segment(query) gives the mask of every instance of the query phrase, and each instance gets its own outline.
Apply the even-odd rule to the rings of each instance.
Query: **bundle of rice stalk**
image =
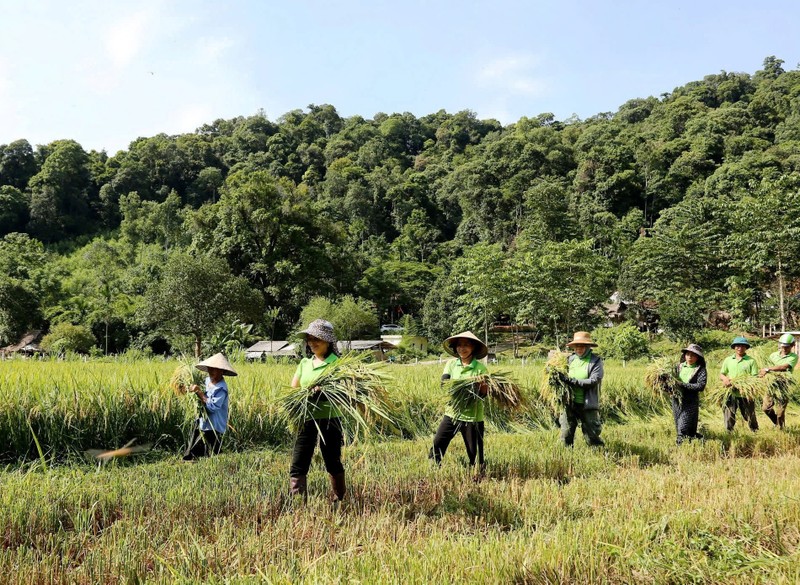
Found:
[[[655,359],[647,368],[644,377],[645,385],[661,398],[668,396],[673,397],[680,401],[682,395],[680,391],[680,385],[681,381],[677,375],[677,368],[676,364],[666,357]]]
[[[494,413],[498,410],[511,412],[519,409],[523,403],[523,398],[519,386],[505,373],[498,373],[492,374],[483,374],[473,377],[446,381],[446,385],[449,395],[449,402],[453,409],[457,411],[463,410],[473,407],[477,401],[483,399],[479,393],[479,388],[485,384],[487,390],[485,399],[491,399],[496,408],[490,411]]]
[[[568,364],[568,353],[554,351],[550,353],[546,362],[540,386],[540,394],[543,400],[549,404],[555,410],[559,410],[561,406],[571,403],[572,397],[572,391],[570,386],[565,380],[568,376],[569,365]]]
[[[797,383],[792,375],[781,372],[771,372],[763,379],[766,383],[766,394],[771,397],[777,402],[784,404],[788,403],[792,398],[797,388]]]
[[[193,364],[186,360],[183,360],[183,363],[176,367],[172,374],[169,382],[169,386],[174,392],[178,396],[186,394],[189,390],[190,386],[194,384],[201,385],[204,383],[206,373],[196,369]]]
[[[346,430],[354,434],[361,430],[368,434],[374,426],[383,422],[396,427],[393,417],[394,408],[390,401],[387,389],[389,378],[380,363],[367,363],[368,355],[352,353],[343,356],[326,367],[322,375],[308,388],[292,388],[281,398],[281,405],[290,425],[297,430],[307,421],[312,419],[320,404],[327,400],[333,408],[340,412]]]
[[[767,386],[767,382],[762,378],[750,375],[744,375],[733,379],[731,386],[718,385],[708,394],[708,399],[721,406],[725,405],[737,390],[742,398],[753,400],[758,400],[765,393]]]

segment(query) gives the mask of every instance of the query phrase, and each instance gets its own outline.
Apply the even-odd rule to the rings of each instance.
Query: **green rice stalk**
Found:
[[[190,360],[183,358],[181,364],[175,368],[170,378],[169,385],[177,397],[178,396],[188,395],[189,400],[193,402],[198,417],[206,417],[207,413],[200,398],[196,394],[189,392],[191,386],[196,385],[203,387],[205,381],[206,373],[197,369]]]
[[[282,408],[291,427],[298,429],[308,420],[313,419],[313,414],[321,401],[326,400],[341,413],[344,429],[354,435],[361,431],[368,435],[374,428],[389,425],[396,428],[393,414],[395,409],[389,397],[387,386],[390,379],[381,363],[367,363],[368,355],[351,353],[343,356],[325,368],[323,373],[310,388],[292,388],[280,399]]]
[[[757,376],[745,375],[733,379],[731,386],[725,386],[720,383],[713,388],[709,393],[707,397],[711,402],[719,405],[724,406],[737,390],[742,398],[753,400],[759,400],[767,390],[767,381]]]
[[[508,373],[499,373],[493,374],[481,374],[477,376],[447,381],[445,385],[449,395],[450,406],[457,411],[461,411],[474,407],[478,401],[486,400],[486,416],[495,422],[507,423],[508,414],[519,410],[523,405],[523,397],[519,385],[508,377]],[[485,398],[480,396],[479,389],[484,384],[487,390]]]
[[[797,383],[792,375],[781,372],[769,372],[764,379],[766,383],[766,394],[781,404],[787,404],[792,398],[797,388]]]
[[[551,352],[546,362],[539,388],[541,397],[554,411],[558,411],[565,405],[569,404],[572,400],[572,389],[565,379],[568,375],[568,360],[569,354],[562,352]]]
[[[657,397],[662,398],[668,397],[675,398],[680,401],[682,397],[680,389],[681,381],[677,374],[677,365],[667,357],[663,357],[655,360],[647,367],[644,378],[645,384]]]

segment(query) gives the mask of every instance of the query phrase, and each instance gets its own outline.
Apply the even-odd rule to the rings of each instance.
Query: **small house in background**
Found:
[[[264,359],[268,357],[277,358],[297,358],[297,352],[296,345],[287,341],[260,341],[255,344],[246,350],[246,359],[253,360],[257,360]]]
[[[339,341],[337,347],[340,353],[345,353],[349,351],[371,351],[375,360],[382,361],[386,359],[386,352],[397,348],[397,346],[383,339],[376,340],[363,340]]]
[[[27,356],[33,356],[44,352],[39,344],[43,336],[41,330],[34,330],[26,333],[16,344],[7,346],[0,350],[0,355],[5,356],[13,354],[21,354]]]
[[[428,354],[428,339],[422,336],[406,335],[382,335],[381,339],[397,347],[398,347],[402,344],[407,348],[424,354]]]

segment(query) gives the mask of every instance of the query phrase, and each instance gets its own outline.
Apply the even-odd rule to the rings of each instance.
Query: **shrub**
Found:
[[[55,353],[60,354],[68,352],[75,352],[85,354],[95,345],[96,341],[89,328],[81,325],[73,325],[70,323],[60,323],[51,328],[51,331],[42,339],[41,346],[43,350],[49,353]]]
[[[609,328],[597,328],[591,333],[598,346],[598,350],[605,358],[629,360],[646,355],[648,351],[648,341],[647,336],[639,331],[637,327],[629,323],[626,323]]]

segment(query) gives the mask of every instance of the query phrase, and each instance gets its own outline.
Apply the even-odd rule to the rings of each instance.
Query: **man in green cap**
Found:
[[[754,359],[746,355],[747,349],[751,346],[744,336],[738,336],[733,339],[731,346],[735,354],[726,358],[723,363],[720,372],[720,379],[725,387],[730,386],[737,377],[750,375],[754,376],[758,375],[758,368]],[[724,422],[727,430],[732,431],[736,422],[736,410],[740,410],[744,420],[748,422],[750,429],[755,432],[759,429],[755,411],[755,404],[754,400],[742,397],[738,390],[734,390],[723,408]]]
[[[763,377],[770,373],[776,372],[781,372],[787,375],[791,376],[798,361],[798,357],[796,353],[792,352],[792,348],[795,341],[794,337],[788,333],[784,333],[779,340],[779,350],[771,354],[768,359],[768,365],[759,371],[759,376]],[[785,425],[785,410],[788,402],[782,400],[773,398],[767,394],[764,398],[762,407],[764,412],[777,427],[783,429]]]

